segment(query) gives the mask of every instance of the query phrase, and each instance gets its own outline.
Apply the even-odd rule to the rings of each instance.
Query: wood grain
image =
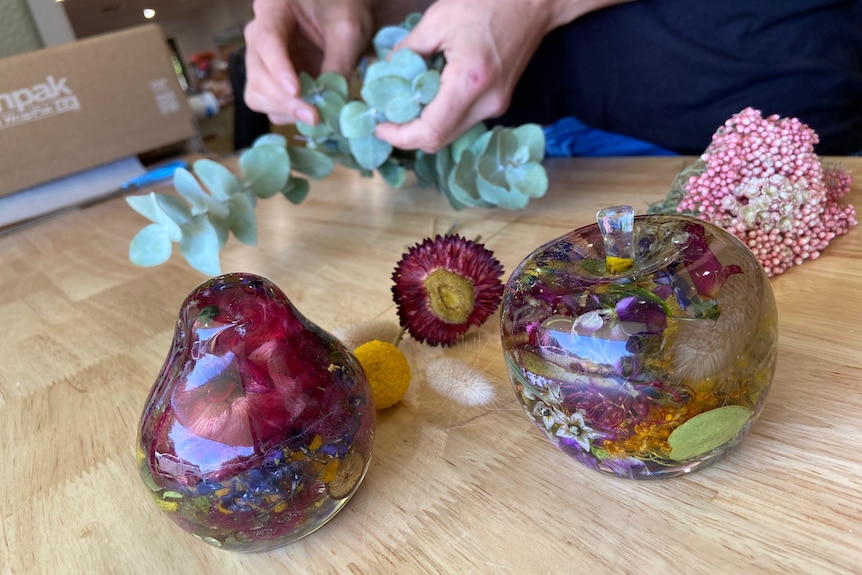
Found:
[[[134,445],[140,409],[165,356],[181,301],[203,278],[176,255],[163,267],[142,270],[127,262],[128,241],[145,222],[118,199],[0,238],[0,447],[0,573],[350,573],[359,574],[516,573],[852,573],[862,566],[862,305],[862,228],[835,240],[819,259],[794,268],[771,281],[779,304],[780,350],[774,383],[763,414],[739,448],[710,468],[680,478],[643,482],[615,479],[586,469],[554,449],[525,416],[507,381],[495,317],[449,352],[468,360],[493,382],[496,398],[490,405],[467,409],[439,395],[424,382],[420,369],[438,350],[416,346],[409,350],[417,374],[403,403],[380,414],[373,461],[361,489],[345,509],[320,531],[290,546],[262,554],[233,554],[209,547],[182,531],[154,506],[135,468]],[[553,160],[548,162],[551,187],[547,196],[521,211],[479,210],[452,211],[436,192],[409,186],[399,191],[342,170],[313,186],[309,199],[298,207],[274,198],[259,207],[260,246],[252,248],[230,241],[222,256],[223,270],[255,272],[277,283],[304,314],[329,331],[372,320],[397,321],[389,289],[392,269],[407,247],[457,222],[467,237],[480,236],[510,272],[532,249],[574,228],[591,223],[598,208],[627,202],[639,209],[663,197],[686,158]],[[849,201],[862,205],[862,158],[841,160],[857,177]]]

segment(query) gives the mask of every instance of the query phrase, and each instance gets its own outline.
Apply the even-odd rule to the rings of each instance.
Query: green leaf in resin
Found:
[[[670,456],[673,460],[682,461],[702,455],[720,446],[734,438],[740,432],[751,417],[751,410],[745,407],[737,405],[726,405],[700,414],[688,420],[670,434],[668,441],[671,448]]]

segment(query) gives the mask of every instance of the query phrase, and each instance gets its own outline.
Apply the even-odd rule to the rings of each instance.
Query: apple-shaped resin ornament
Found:
[[[171,349],[146,402],[139,429],[138,450],[140,471],[159,508],[184,528],[207,543],[229,550],[261,551],[289,543],[318,529],[344,506],[363,479],[371,456],[376,418],[370,388],[359,362],[345,346],[301,315],[275,285],[263,278],[248,274],[231,274],[209,279],[191,292],[181,307]]]
[[[759,415],[774,373],[777,337],[777,311],[769,280],[751,251],[733,235],[710,223],[682,215],[634,216],[631,207],[621,206],[599,211],[598,224],[581,228],[541,246],[526,258],[511,275],[504,292],[501,321],[503,349],[511,381],[527,414],[559,449],[593,469],[623,477],[652,478],[673,476],[700,468],[718,459],[739,441]]]

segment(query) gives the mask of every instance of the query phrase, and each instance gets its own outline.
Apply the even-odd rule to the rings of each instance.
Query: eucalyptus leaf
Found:
[[[455,172],[456,171],[452,171],[449,176],[448,183],[448,193],[447,198],[455,209],[462,209],[465,207],[475,207],[477,200],[470,195],[469,191],[459,186]]]
[[[374,136],[370,136],[365,138],[358,138],[349,140],[349,148],[355,160],[362,169],[369,170],[375,170],[389,157],[392,151],[392,146],[388,143],[379,139]]]
[[[421,187],[437,187],[436,154],[430,154],[420,150],[416,152],[413,169],[416,175],[418,182]]]
[[[509,128],[516,137],[520,144],[528,146],[530,153],[530,160],[534,162],[541,162],[545,154],[545,139],[543,130],[538,124],[525,124],[514,128]]]
[[[333,160],[324,153],[314,150],[302,147],[289,147],[288,151],[293,169],[316,180],[323,178],[331,174],[334,168]]]
[[[255,139],[252,145],[254,147],[266,145],[270,145],[284,147],[288,146],[286,137],[280,134],[269,133],[260,136]]]
[[[460,159],[450,172],[449,179],[449,192],[452,198],[456,200],[461,205],[467,207],[492,207],[494,204],[488,202],[480,197],[477,187],[477,174],[475,168],[475,158],[470,150],[465,150],[462,154]]]
[[[438,71],[434,70],[429,70],[417,76],[413,81],[411,87],[414,97],[420,104],[426,105],[437,95],[440,85],[440,75]]]
[[[330,123],[337,120],[341,110],[345,104],[345,99],[338,94],[331,92],[325,92],[317,96],[314,103],[319,112],[324,123]]]
[[[456,185],[459,189],[459,195],[462,196],[461,201],[472,205],[472,201],[479,198],[477,187],[477,176],[475,164],[475,158],[470,150],[465,150],[452,170],[450,177],[450,186]]]
[[[349,155],[351,154],[349,146],[349,140],[346,138],[339,138],[338,140],[331,143],[335,144],[336,149],[339,154]]]
[[[499,146],[499,140],[495,134],[491,139],[485,152],[476,159],[476,168],[477,174],[488,182],[496,186],[503,187],[508,186],[505,177],[505,166],[501,165],[500,161]]]
[[[205,192],[198,181],[191,172],[183,168],[179,168],[174,172],[173,181],[173,185],[176,190],[191,206],[191,214],[195,215],[208,212],[211,196]]]
[[[530,160],[530,151],[528,145],[522,145],[516,149],[515,153],[510,157],[510,163],[514,165],[520,165],[528,163]]]
[[[300,95],[304,97],[312,95],[313,93],[317,91],[317,84],[315,80],[312,76],[307,73],[303,71],[304,72],[300,72],[299,78],[300,82]]]
[[[428,70],[427,64],[423,57],[408,48],[402,48],[392,53],[389,59],[390,68],[390,72],[399,76],[411,82],[418,76]]]
[[[365,102],[355,101],[347,104],[342,108],[339,119],[342,134],[347,138],[358,138],[371,136],[374,132],[377,122],[375,116],[375,111],[369,107]]]
[[[161,227],[165,232],[171,241],[179,241],[182,234],[178,224],[166,213],[160,204],[156,195],[153,191],[148,194],[137,196],[131,196],[127,198],[127,203],[136,211],[148,219]]]
[[[244,193],[240,193],[232,197],[230,201],[231,208],[228,223],[230,231],[235,235],[238,240],[244,244],[253,246],[257,245],[257,230],[256,219],[250,196]]]
[[[126,196],[125,200],[128,205],[138,213],[152,222],[158,223],[157,206],[152,200],[153,192],[147,194]]]
[[[226,244],[229,238],[230,232],[229,222],[228,221],[229,213],[228,211],[224,217],[217,217],[211,214],[208,214],[208,218],[211,224],[217,233],[219,250]]]
[[[482,121],[473,126],[461,135],[451,144],[452,150],[452,157],[455,162],[459,162],[462,152],[466,149],[471,149],[480,137],[486,134],[490,139],[490,132]],[[481,154],[483,150],[474,150],[473,154]]]
[[[129,251],[129,258],[131,262],[137,265],[146,267],[160,265],[169,259],[172,252],[172,243],[166,232],[157,224],[153,223],[148,225],[142,229],[135,235],[130,244]]]
[[[406,169],[398,163],[390,159],[381,164],[378,170],[381,176],[392,188],[400,188],[406,180]]]
[[[511,129],[496,129],[493,137],[496,141],[498,163],[502,165],[506,165],[512,162],[514,157],[518,153],[518,149],[522,147],[518,139]],[[529,150],[527,150],[527,157],[529,160]]]
[[[193,166],[194,173],[215,198],[221,201],[226,200],[241,189],[241,185],[237,177],[224,166],[213,160],[204,158],[195,162]]]
[[[156,194],[155,197],[162,212],[173,222],[180,226],[184,225],[193,217],[189,205],[179,197],[173,195],[161,194]]]
[[[448,146],[435,153],[436,167],[436,178],[439,190],[453,208],[457,210],[464,209],[465,205],[453,196],[449,183],[450,177],[452,172],[455,167],[451,153],[451,148]]]
[[[461,210],[468,207],[475,207],[475,204],[473,200],[468,198],[467,202],[461,200],[466,197],[467,197],[463,190],[459,190],[453,180],[454,174],[450,173],[449,181],[445,187],[446,188],[441,187],[441,192],[447,200],[452,208],[456,210]]]
[[[499,130],[499,126],[489,131],[487,129],[479,134],[470,146],[470,148],[475,157],[479,157],[487,153],[488,148],[491,144],[492,137],[494,136],[495,132]],[[475,126],[469,130],[468,133],[477,128],[477,126]]]
[[[349,144],[350,140],[344,139],[343,144],[344,152],[340,151],[329,153],[330,157],[336,162],[352,170],[360,171],[362,169],[356,161],[351,153]]]
[[[373,41],[373,45],[376,55],[379,60],[385,60],[393,48],[407,36],[409,31],[403,27],[399,26],[389,26],[380,29],[375,35]]]
[[[503,186],[498,185],[483,178],[480,172],[476,181],[479,194],[482,199],[492,204],[511,210],[520,209],[526,206],[529,201],[529,197],[515,189],[509,189]]]
[[[245,182],[256,196],[263,199],[269,198],[280,192],[287,182],[291,168],[291,159],[285,146],[263,145],[256,145],[241,154],[239,160]]]
[[[405,28],[409,31],[414,29],[419,22],[422,16],[421,12],[415,12],[408,15],[402,25]]]
[[[406,123],[418,117],[421,110],[421,106],[410,93],[400,93],[392,97],[387,103],[383,111],[388,121],[398,124]]]
[[[220,275],[219,251],[220,243],[217,231],[205,215],[197,215],[184,227],[180,246],[181,252],[191,267],[202,273],[212,276]]]
[[[334,134],[334,129],[327,123],[323,122],[313,125],[301,122],[296,122],[296,128],[299,133],[313,140],[323,140]]]
[[[300,204],[308,195],[310,187],[309,182],[305,179],[292,176],[289,181],[288,184],[282,192],[289,201],[294,204]]]
[[[456,166],[452,156],[450,145],[440,150],[435,154],[436,164],[437,180],[441,182],[447,181],[450,173],[454,168]]]
[[[543,166],[535,162],[531,162],[520,166],[514,166],[508,167],[505,171],[506,180],[510,187],[531,198],[536,198],[544,196],[548,187],[548,179],[547,174]]]
[[[384,59],[379,59],[368,66],[363,77],[363,85],[383,77],[395,75],[391,70],[391,67],[389,61]]]
[[[409,81],[398,76],[388,75],[366,82],[363,86],[360,92],[362,99],[372,108],[383,111],[391,99],[401,94],[410,95],[410,85]]]
[[[317,78],[316,83],[319,88],[326,91],[329,91],[339,96],[343,100],[348,97],[348,83],[346,77],[334,72],[325,72]]]
[[[444,68],[446,61],[445,57],[443,53],[439,53],[432,56],[429,68],[435,70],[440,71]]]

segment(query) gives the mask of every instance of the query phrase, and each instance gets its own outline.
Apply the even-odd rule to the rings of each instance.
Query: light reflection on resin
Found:
[[[207,281],[190,293],[181,309],[172,346],[143,410],[138,437],[138,463],[142,477],[158,507],[183,528],[205,542],[228,550],[259,551],[284,545],[315,531],[342,509],[358,487],[370,462],[376,419],[370,388],[356,358],[338,341],[301,315],[278,288],[267,280],[250,274],[230,274]]]
[[[606,225],[618,236],[608,243],[597,224],[576,230],[533,251],[511,275],[504,294],[501,321],[503,349],[513,386],[527,414],[559,449],[592,468],[615,475],[636,478],[667,477],[687,472],[715,461],[741,439],[760,412],[775,369],[777,334],[776,306],[768,279],[752,253],[735,237],[713,225],[683,216],[636,216],[631,231],[633,261],[623,252],[604,253],[607,245],[620,246],[621,225]],[[615,209],[609,217],[625,216],[625,212]],[[600,225],[610,214],[599,213]]]

